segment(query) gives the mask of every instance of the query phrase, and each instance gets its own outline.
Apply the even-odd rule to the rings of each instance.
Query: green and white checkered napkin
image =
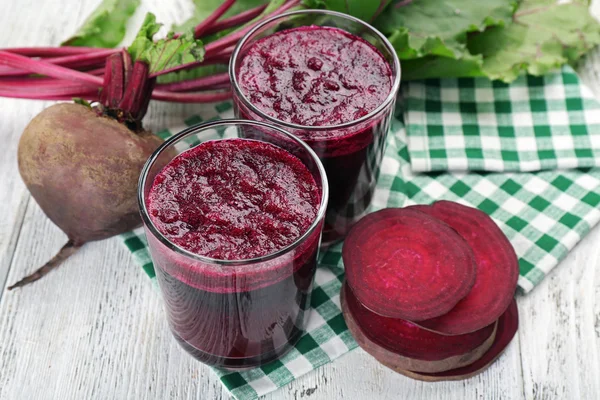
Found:
[[[446,125],[466,126],[465,133],[452,130],[452,137],[465,145],[463,153],[449,151],[461,149],[456,143],[438,150],[447,150],[445,157],[435,157],[438,153],[415,148],[410,152],[419,161],[411,167],[404,126],[398,118],[393,122],[373,204],[374,209],[449,199],[477,207],[491,215],[512,242],[520,259],[519,289],[524,293],[530,291],[600,219],[600,169],[529,172],[466,172],[418,174],[412,171],[422,164],[428,169],[454,167],[458,168],[526,170],[544,167],[596,165],[594,142],[590,133],[595,129],[594,117],[588,110],[598,109],[598,105],[579,84],[577,78],[568,68],[563,73],[545,78],[523,78],[513,85],[494,84],[478,79],[447,80],[405,84],[403,89],[411,140],[416,137],[427,146],[433,146],[441,128],[444,141],[451,131],[445,131]],[[321,266],[317,271],[311,301],[313,307],[307,332],[291,352],[279,360],[258,368],[242,372],[215,371],[226,388],[238,399],[252,399],[270,392],[338,357],[357,346],[346,328],[339,306],[339,291],[344,274],[341,262],[341,245],[337,245],[320,255]],[[154,280],[154,273],[142,230],[123,235],[126,245],[149,276]],[[188,126],[208,119],[233,117],[230,103],[222,103],[185,122]],[[484,147],[490,137],[494,137],[493,129],[488,129],[489,114],[498,111],[495,146]],[[508,119],[521,121],[507,141],[500,131],[511,128]],[[570,139],[574,146],[572,152],[563,153],[564,145],[555,136]],[[425,113],[425,107],[439,110],[433,124]],[[522,148],[517,137],[524,134],[535,139]],[[454,101],[452,116],[446,119],[446,100]],[[556,157],[548,157],[546,143],[558,143],[552,149]],[[474,113],[480,112],[481,103],[494,106],[482,115]],[[186,127],[181,126],[160,133],[165,137]],[[558,117],[573,124],[561,128]],[[559,95],[565,106],[557,110]],[[535,123],[526,130],[522,121]],[[546,91],[555,97],[539,98]],[[583,146],[584,140],[589,140],[590,147]],[[461,106],[463,98],[469,106]],[[544,132],[547,136],[530,134]],[[474,138],[473,131],[482,135]],[[542,112],[542,101],[547,111]],[[551,88],[544,84],[552,81]]]
[[[589,88],[581,85],[577,76],[570,66],[566,66],[562,70],[540,77],[522,76],[510,84],[483,78],[430,80],[403,86],[403,95],[406,99],[405,118],[408,136],[408,145],[412,168],[414,172],[475,170],[484,171],[531,171],[595,167],[600,166],[600,105]]]

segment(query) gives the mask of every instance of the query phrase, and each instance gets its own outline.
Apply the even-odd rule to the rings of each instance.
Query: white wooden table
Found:
[[[230,398],[211,371],[185,354],[170,336],[163,313],[160,297],[119,241],[114,238],[89,244],[43,280],[22,290],[0,293],[0,399],[225,399]],[[275,392],[268,399],[525,399],[600,399],[600,229],[595,229],[531,295],[518,298],[521,322],[518,334],[502,357],[483,374],[465,381],[433,384],[414,381],[394,373],[378,364],[362,350],[356,350]],[[30,119],[50,102],[0,99],[0,289],[36,268],[54,254],[65,241],[65,235],[48,220],[28,194],[17,172],[16,150],[19,136]],[[0,8],[0,48],[12,46],[55,45],[75,31],[99,0],[2,0]],[[191,0],[146,0],[132,23],[139,24],[146,10],[152,10],[164,24],[184,20],[192,10]],[[178,122],[197,111],[199,106],[153,103],[145,121],[149,129],[160,129]],[[587,58],[579,70],[584,80],[600,97],[600,54],[598,50]]]

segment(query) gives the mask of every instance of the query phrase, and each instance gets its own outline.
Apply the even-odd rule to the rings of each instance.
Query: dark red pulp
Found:
[[[147,200],[148,212],[156,228],[171,242],[192,253],[220,260],[244,260],[270,255],[292,244],[306,232],[316,219],[321,197],[320,191],[311,173],[298,158],[278,147],[267,143],[242,138],[206,142],[177,156],[156,176]],[[151,248],[158,248],[153,254],[170,324],[175,336],[188,351],[203,362],[213,365],[234,368],[246,367],[278,357],[300,336],[305,325],[319,241],[319,228],[291,251],[273,259],[254,264],[246,264],[240,261],[234,265],[193,259],[168,249],[150,234]]]
[[[419,321],[418,325],[434,331],[449,335],[458,335],[475,331],[497,320],[505,311],[514,297],[519,273],[518,259],[512,246],[508,239],[492,219],[482,211],[453,202],[447,201],[438,201],[429,206],[421,205],[411,206],[407,208],[418,210],[442,221],[447,224],[463,237],[473,251],[476,263],[476,279],[472,289],[455,307],[446,314],[424,321]]]
[[[494,323],[478,331],[463,335],[447,336],[428,331],[408,321],[401,319],[384,317],[371,311],[358,301],[346,282],[343,287],[346,303],[355,321],[370,340],[391,351],[413,359],[432,361],[441,360],[454,356],[462,355],[480,346],[493,334],[495,327]]]
[[[243,55],[237,76],[243,95],[262,112],[281,121],[309,127],[332,126],[354,121],[372,112],[384,102],[392,89],[392,71],[389,64],[378,50],[363,39],[336,28],[309,26],[282,31],[258,40]],[[350,226],[362,215],[371,201],[388,131],[393,104],[389,104],[387,108],[367,121],[348,128],[320,130],[296,129],[290,130],[309,144],[319,156],[326,170],[330,187],[330,193],[323,242],[330,242],[345,235]],[[234,98],[238,115],[252,120],[263,119],[247,107],[238,98]]]
[[[508,307],[498,320],[496,334],[494,342],[485,354],[478,360],[466,366],[438,373],[416,373],[409,370],[407,375],[414,378],[429,381],[433,381],[463,379],[473,376],[487,369],[504,351],[510,343],[518,330],[519,319],[518,314],[518,308],[514,297]]]
[[[374,312],[386,317],[399,318],[411,321],[420,321],[436,317],[447,313],[463,298],[469,293],[475,281],[475,260],[472,252],[465,240],[446,224],[422,212],[407,208],[387,208],[370,214],[360,220],[352,229],[344,241],[342,256],[345,268],[347,282],[360,302]]]
[[[206,142],[176,157],[155,178],[148,200],[148,211],[158,229],[173,243],[196,254],[222,260],[244,260],[268,255],[292,243],[304,233],[315,220],[321,195],[310,172],[299,159],[284,150],[267,143],[252,140],[230,139]]]

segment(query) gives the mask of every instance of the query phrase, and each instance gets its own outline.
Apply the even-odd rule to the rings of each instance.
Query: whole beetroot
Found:
[[[50,64],[45,61],[33,61],[21,55],[0,51],[0,64],[48,76],[39,81],[39,89],[46,99],[68,99],[75,93],[81,93],[87,99],[93,99],[93,105],[84,101],[55,105],[45,110],[32,120],[21,137],[18,150],[19,169],[26,186],[47,216],[67,234],[69,240],[51,260],[35,272],[9,288],[19,287],[39,279],[57,266],[86,242],[106,238],[132,229],[140,223],[137,202],[137,183],[143,164],[163,140],[143,129],[142,121],[152,96],[165,100],[196,101],[203,99],[215,101],[227,94],[211,95],[154,91],[157,76],[165,71],[203,60],[204,54],[202,43],[191,35],[169,35],[164,39],[154,41],[153,36],[161,29],[153,14],[148,13],[138,34],[129,48],[117,50],[103,60],[105,70],[92,72],[75,71],[60,65]],[[48,78],[73,80],[76,84],[61,82],[48,86]],[[29,87],[29,92],[18,95],[27,98],[38,89]]]
[[[86,242],[107,238],[134,229],[140,222],[137,201],[137,182],[144,163],[163,140],[145,130],[135,132],[113,118],[99,114],[96,110],[81,104],[65,103],[51,106],[35,117],[26,128],[19,142],[18,153],[19,171],[27,187],[46,215],[62,230],[67,234],[69,240],[56,256],[33,274],[11,286],[9,290],[37,280],[57,266]]]

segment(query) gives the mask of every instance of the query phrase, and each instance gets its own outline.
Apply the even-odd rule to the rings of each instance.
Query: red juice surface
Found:
[[[281,121],[309,127],[334,126],[354,121],[371,113],[385,101],[392,89],[392,71],[388,62],[376,48],[363,39],[337,28],[313,26],[306,26],[278,32],[256,41],[244,52],[237,75],[241,91],[250,102],[262,112]],[[391,116],[391,107],[364,123],[342,129],[312,130],[297,129],[292,132],[308,143],[321,158],[329,179],[330,193],[324,240],[328,242],[344,235],[349,228],[363,213],[370,202],[374,189]],[[243,118],[260,119],[254,113],[236,100],[237,111]]]
[[[307,231],[316,218],[320,201],[320,191],[311,173],[299,159],[281,148],[267,143],[243,139],[229,139],[203,143],[175,157],[155,178],[147,199],[148,214],[157,228],[172,243],[195,254],[219,260],[245,260],[270,255],[293,243]],[[318,231],[292,251],[274,259],[254,264],[222,265],[218,263],[191,259],[162,247],[153,254],[171,328],[181,344],[198,359],[209,364],[234,368],[250,366],[279,356],[301,335],[309,306],[309,296],[316,265]]]

